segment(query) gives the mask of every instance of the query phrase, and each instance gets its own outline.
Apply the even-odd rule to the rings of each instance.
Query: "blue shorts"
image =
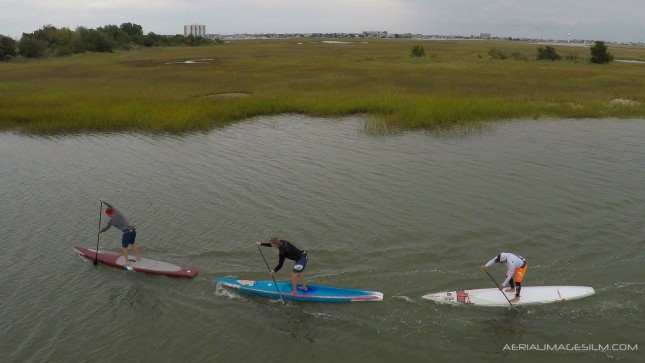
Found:
[[[308,260],[306,256],[304,256],[296,262],[292,271],[294,273],[301,273],[305,270],[306,266]]]
[[[123,233],[122,240],[122,246],[123,248],[127,248],[130,244],[134,245],[135,243],[136,235],[136,231],[134,228]]]

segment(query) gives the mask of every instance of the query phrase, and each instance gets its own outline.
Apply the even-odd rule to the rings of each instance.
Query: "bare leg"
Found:
[[[515,285],[516,285],[513,278],[512,277],[509,281],[509,288],[505,290],[507,291],[505,292],[515,292]]]
[[[298,276],[301,282],[301,288],[303,291],[307,291],[308,289],[306,285],[305,278],[303,273],[299,273]]]
[[[292,272],[291,274],[292,286],[292,292],[293,294],[297,294],[297,274]]]
[[[140,253],[137,246],[134,244],[131,245],[135,253],[137,258],[137,262],[141,262],[141,258]]]
[[[125,259],[125,265],[129,265],[128,252],[127,248],[123,248],[122,251],[124,252],[122,252]]]

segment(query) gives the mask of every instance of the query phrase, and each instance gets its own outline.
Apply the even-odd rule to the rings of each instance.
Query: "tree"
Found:
[[[73,31],[68,28],[57,28],[51,25],[46,25],[32,33],[23,33],[21,40],[17,43],[11,39],[0,35],[0,60],[7,59],[17,53],[26,57],[40,57],[52,54],[60,56],[86,52],[112,52],[118,48],[128,50],[134,45],[150,47],[157,46],[181,46],[185,45],[198,46],[222,43],[222,40],[212,40],[206,37],[184,36],[179,34],[172,36],[158,35],[154,33],[143,34],[143,28],[139,25],[131,23],[124,23],[119,26],[113,25],[108,25],[94,29],[79,26]]]
[[[109,38],[106,34],[98,30],[92,29],[80,28],[76,31],[78,31],[80,36],[80,40],[85,49],[85,50],[95,52],[113,52],[114,47],[114,43]]]
[[[593,63],[602,64],[610,62],[614,59],[612,54],[608,52],[606,44],[602,41],[595,41],[594,45],[590,47],[591,57],[591,62]]]
[[[16,41],[9,37],[0,34],[0,61],[7,60],[17,55],[16,48]]]
[[[62,28],[58,29],[51,25],[45,25],[40,29],[28,34],[23,34],[23,38],[32,38],[32,40],[25,40],[25,42],[21,48],[26,49],[20,53],[28,57],[24,53],[31,54],[31,56],[42,56],[48,53],[53,53],[57,55],[68,55],[74,53],[73,38],[74,40],[75,33],[68,28]],[[45,51],[36,50],[38,47],[42,47],[43,43],[46,49]],[[39,44],[34,43],[33,40],[40,42]],[[36,53],[42,53],[37,55]]]
[[[75,49],[73,43],[75,37],[75,33],[68,28],[60,28],[55,31],[52,35],[52,43],[49,47],[53,47],[56,55],[61,56],[69,55],[74,53]]]
[[[186,37],[186,41],[188,45],[193,46],[197,46],[198,44],[198,38],[200,37],[196,37],[192,34],[190,34]]]
[[[18,44],[19,52],[22,56],[31,58],[42,57],[46,55],[48,48],[48,44],[44,40],[36,39],[33,35],[24,34]]]
[[[138,45],[142,45],[144,39],[143,28],[139,25],[131,23],[122,23],[119,28],[126,33],[127,33],[132,42]]]
[[[411,50],[411,52],[410,56],[413,57],[425,57],[426,55],[425,51],[423,47],[418,45],[414,45]]]
[[[57,30],[56,26],[50,25],[44,25],[42,28],[37,30],[30,34],[31,35],[36,39],[44,41],[48,43],[52,43],[54,38],[55,38],[55,33]]]
[[[153,32],[149,32],[148,34],[144,36],[142,44],[143,45],[147,47],[151,47],[160,46],[161,44],[161,36],[156,34]]]
[[[63,27],[65,28],[56,29],[53,33],[51,38],[51,42],[57,46],[68,46],[73,38],[74,34],[69,28]]]
[[[561,59],[561,57],[556,51],[554,47],[550,46],[545,46],[547,47],[539,47],[537,50],[538,53],[537,58],[539,60],[551,60],[553,61]]]
[[[121,48],[127,49],[130,45],[131,40],[129,34],[124,31],[119,27],[115,25],[108,25],[106,26],[97,28],[97,30],[105,34],[110,43],[114,46],[117,46]]]

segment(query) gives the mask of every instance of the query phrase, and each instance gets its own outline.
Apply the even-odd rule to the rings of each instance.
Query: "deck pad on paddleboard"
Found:
[[[175,272],[181,270],[180,266],[165,262],[146,258],[142,256],[141,261],[136,261],[136,259],[131,256],[129,258],[129,266],[133,268],[138,268],[148,270],[160,271],[169,272]],[[115,260],[118,265],[125,265],[125,257],[121,255],[120,257]]]
[[[170,276],[175,277],[186,277],[190,278],[194,277],[198,274],[197,270],[189,267],[177,265],[170,263],[142,257],[140,261],[136,261],[135,256],[129,255],[129,265],[125,265],[125,257],[120,253],[104,250],[99,250],[97,261],[110,266],[125,269],[131,271]],[[80,247],[74,247],[74,251],[81,256],[93,261],[96,257],[95,249],[91,249]]]
[[[509,301],[515,297],[514,292],[502,292],[496,288],[491,288],[487,289],[479,289],[443,292],[433,293],[422,296],[425,299],[431,300],[439,303],[459,305],[464,304],[469,305],[492,306],[509,306]],[[595,294],[593,287],[579,286],[529,286],[522,287],[520,300],[512,304],[517,306],[524,305],[542,304],[583,298]]]
[[[316,302],[339,303],[363,301],[383,301],[383,294],[379,292],[317,285],[307,285],[307,290],[305,291],[298,286],[298,290],[296,294],[292,294],[292,286],[291,282],[277,282],[277,288],[273,281],[242,280],[226,278],[217,278],[213,282],[249,294],[277,299],[283,299]]]

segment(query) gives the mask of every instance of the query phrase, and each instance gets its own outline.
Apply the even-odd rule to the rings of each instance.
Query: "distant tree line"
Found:
[[[4,35],[0,35],[0,60],[7,60],[18,55],[26,57],[43,57],[51,55],[62,56],[87,52],[112,52],[119,49],[128,50],[134,47],[149,47],[194,46],[217,43],[222,41],[192,35],[186,36],[180,35],[166,36],[153,33],[144,34],[141,26],[133,23],[124,23],[119,26],[113,25],[108,25],[94,29],[79,26],[75,31],[65,27],[60,28],[50,25],[46,25],[32,33],[23,33],[21,39],[17,41]]]
[[[608,52],[607,45],[602,41],[595,41],[594,45],[590,46],[590,51],[591,55],[590,60],[593,63],[602,64],[611,62],[614,59],[612,54]],[[546,46],[544,47],[539,47],[537,51],[538,52],[537,57],[538,60],[553,60],[551,61],[559,60],[562,58],[556,51],[554,47],[550,46]],[[578,55],[568,55],[567,59],[575,61],[578,61]]]
[[[606,44],[602,41],[595,41],[594,45],[590,47],[590,51],[591,55],[590,60],[593,63],[601,64],[610,62],[614,59],[612,54],[608,52]],[[554,61],[562,59],[561,55],[557,53],[555,47],[547,45],[538,47],[536,59],[539,60],[549,60]],[[489,57],[496,60],[504,60],[509,58],[508,54],[501,50],[496,48],[491,48],[488,53]],[[518,52],[513,52],[510,56],[517,60],[528,60],[528,57]],[[566,56],[566,59],[571,61],[578,62],[580,57],[576,54],[571,54]]]

